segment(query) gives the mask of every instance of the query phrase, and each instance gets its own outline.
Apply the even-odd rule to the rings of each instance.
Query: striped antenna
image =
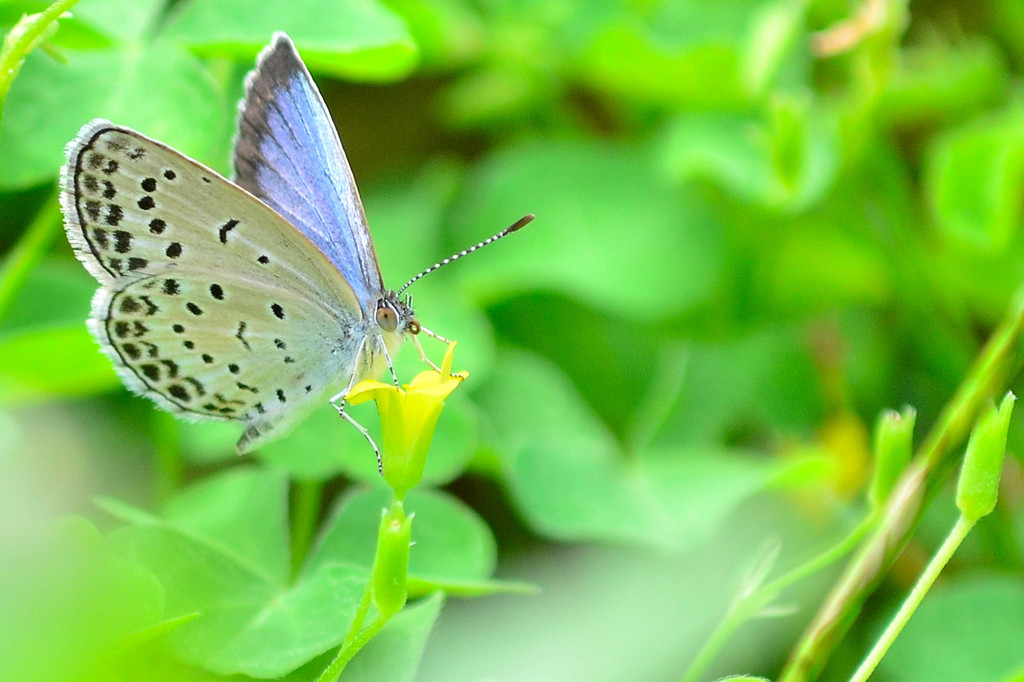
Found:
[[[536,217],[532,214],[527,214],[507,228],[485,240],[482,241],[473,246],[455,254],[431,266],[418,274],[405,283],[395,294],[400,295],[412,284],[428,274],[479,249],[492,243],[508,235],[517,231],[531,222]]]

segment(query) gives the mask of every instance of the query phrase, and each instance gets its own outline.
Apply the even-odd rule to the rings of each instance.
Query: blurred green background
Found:
[[[182,424],[124,390],[83,325],[96,283],[74,259],[60,226],[55,186],[65,144],[94,116],[130,126],[226,173],[243,77],[276,29],[291,35],[327,100],[360,187],[386,281],[393,288],[432,262],[492,234],[528,212],[538,217],[526,230],[418,283],[411,289],[422,324],[458,342],[455,367],[472,373],[442,415],[416,511],[412,573],[423,582],[419,597],[346,671],[345,680],[679,680],[765,546],[780,543],[779,567],[790,568],[844,534],[863,514],[871,464],[871,428],[881,409],[915,406],[919,440],[951,395],[1024,278],[1024,88],[1024,5],[1017,0],[948,1],[746,0],[394,0],[142,1],[83,0],[26,60],[7,97],[0,135],[0,666],[22,679],[312,679],[344,632],[345,598],[365,573],[382,495],[371,450],[326,404],[290,436],[240,460],[232,451],[240,426]],[[974,534],[878,673],[885,680],[1007,680],[1024,671],[1024,561],[1020,462],[1011,456],[1001,506]],[[727,642],[706,675],[776,674],[838,571],[834,566],[786,592],[787,615],[751,621]],[[950,493],[937,494],[912,543],[830,661],[826,679],[846,675],[955,516]],[[45,3],[5,0],[0,6],[3,30]],[[408,348],[398,362],[405,381],[422,367]],[[508,593],[496,578],[539,586],[536,594]],[[1020,450],[1021,428],[1011,425],[1010,451]]]

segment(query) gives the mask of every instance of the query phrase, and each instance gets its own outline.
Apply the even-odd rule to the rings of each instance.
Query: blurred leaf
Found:
[[[323,562],[291,583],[288,573],[284,486],[283,476],[267,471],[239,470],[213,477],[171,501],[168,521],[134,514],[137,526],[115,531],[110,538],[111,546],[149,567],[164,585],[168,616],[199,612],[200,617],[168,635],[168,642],[180,659],[221,674],[241,673],[260,678],[280,677],[341,642],[361,596],[367,571],[347,563]]]
[[[805,3],[788,0],[776,0],[772,2],[758,2],[752,12],[753,16],[743,55],[741,72],[746,90],[755,96],[764,92],[779,78],[792,78],[795,74],[806,78],[811,67],[810,54],[803,45],[806,36]]]
[[[460,266],[463,288],[479,300],[492,301],[525,291],[550,289],[627,319],[651,320],[672,317],[706,300],[720,275],[720,230],[697,195],[670,188],[655,171],[649,153],[641,148],[595,142],[548,142],[525,144],[491,156],[471,181],[459,205],[456,234],[459,243],[472,243],[469,226],[504,225],[528,212],[538,215],[536,221],[502,245],[499,266],[491,258],[474,258]]]
[[[310,70],[347,78],[367,80],[391,80],[407,74],[414,67],[417,57],[416,46],[402,20],[377,0],[344,0],[340,2],[325,3],[318,0],[269,0],[255,5],[245,0],[204,0],[186,3],[173,17],[167,28],[167,35],[188,45],[205,54],[229,55],[236,58],[251,57],[267,44],[275,31],[287,32],[296,44]]]
[[[803,208],[819,200],[829,188],[839,166],[837,128],[832,114],[797,100],[777,99],[771,109],[758,116],[716,113],[692,113],[678,116],[668,129],[664,143],[664,164],[669,172],[680,181],[708,176],[742,199],[773,207],[792,210]]]
[[[687,371],[678,402],[665,420],[657,441],[661,449],[682,446],[706,446],[726,442],[751,442],[756,444],[772,434],[763,430],[807,432],[824,418],[824,402],[816,370],[810,355],[809,342],[798,328],[781,328],[753,333],[735,340],[693,345],[687,364]]]
[[[122,40],[137,41],[148,38],[157,27],[168,4],[166,0],[136,0],[130,3],[125,3],[118,0],[88,0],[75,6],[73,13],[75,20],[89,26],[99,33]]]
[[[514,501],[536,530],[562,540],[611,540],[637,542],[673,549],[691,548],[707,539],[739,504],[782,474],[790,465],[756,459],[720,448],[678,448],[638,453],[631,460],[580,400],[563,376],[534,356],[516,355],[505,358],[487,389],[485,404],[502,419],[496,428],[507,481]]]
[[[1003,680],[1024,669],[1024,649],[1019,645],[1024,639],[1024,588],[1015,576],[980,575],[950,580],[926,598],[879,666],[879,675],[895,682],[925,680],[932,682],[958,682],[969,679]]]
[[[624,433],[640,400],[647,393],[659,370],[659,357],[667,346],[674,346],[676,341],[666,341],[666,333],[656,324],[626,323],[622,320],[581,305],[568,296],[540,293],[511,299],[489,307],[498,338],[505,344],[531,349],[556,363],[572,380],[593,409],[616,434]],[[471,378],[474,387],[478,386],[475,373]]]
[[[495,567],[496,551],[494,540],[486,524],[467,506],[444,492],[421,489],[410,491],[405,504],[406,510],[416,514],[412,530],[414,545],[410,555],[409,578],[427,582],[483,581],[490,577]],[[304,570],[313,571],[342,560],[369,570],[372,564],[381,512],[390,502],[390,491],[378,488],[355,493],[345,498],[324,530]]]
[[[898,69],[882,96],[879,104],[881,116],[894,124],[907,126],[924,121],[955,120],[968,115],[982,106],[999,104],[1007,99],[1011,84],[1004,55],[994,43],[979,36],[955,45],[949,45],[931,41],[907,47],[900,60]]]
[[[929,151],[925,172],[927,195],[943,237],[953,242],[996,253],[1006,248],[1019,228],[1024,184],[1024,107],[1018,102],[1005,111],[971,123],[938,137]]]
[[[364,437],[350,424],[340,417],[333,407],[326,403],[316,407],[304,421],[290,434],[261,447],[255,455],[261,460],[283,470],[296,479],[309,481],[326,480],[344,472],[359,471],[359,477],[368,480],[379,479],[374,452]],[[366,427],[375,433],[377,422],[371,406],[360,410],[349,405],[346,410]],[[242,431],[237,428],[233,434],[235,441]]]
[[[692,0],[678,2],[659,2],[641,21],[635,16],[618,17],[596,32],[591,45],[582,57],[583,77],[592,86],[624,98],[662,106],[717,107],[731,108],[744,105],[748,97],[741,76],[741,52],[749,18],[745,2],[730,0],[710,5]]]
[[[66,328],[36,328],[0,335],[0,397],[0,404],[11,405],[59,397],[90,395],[116,389],[120,384],[108,359],[100,353],[95,342],[82,323]]]
[[[411,605],[400,612],[352,659],[340,678],[340,682],[377,682],[384,679],[390,682],[411,682],[415,680],[423,650],[445,600],[440,592],[435,594]]]
[[[9,679],[26,680],[63,679],[89,679],[89,671],[98,661],[98,652],[110,653],[121,638],[158,622],[163,604],[162,588],[152,574],[139,564],[107,551],[96,528],[88,520],[66,516],[34,533],[6,543],[0,570],[0,668]]]
[[[778,236],[773,257],[762,263],[762,281],[766,286],[767,298],[782,309],[809,310],[826,310],[853,304],[883,304],[895,294],[888,258],[878,250],[878,245],[859,235],[846,232],[843,225],[831,220],[831,212],[827,211],[822,215],[810,215]]]
[[[522,117],[524,109],[543,107],[549,100],[550,83],[544,75],[523,68],[517,64],[494,65],[487,69],[465,75],[447,88],[440,105],[443,120],[450,127],[486,130],[510,123]]]
[[[388,8],[400,15],[407,25],[414,41],[420,50],[422,69],[428,71],[451,68],[468,60],[486,46],[485,27],[473,4],[465,0],[386,0]]]
[[[989,11],[990,28],[1001,38],[1001,45],[1005,50],[1009,51],[1019,64],[1024,56],[1024,45],[1017,39],[1024,31],[1024,6],[1015,0],[991,0]]]
[[[46,259],[30,271],[8,312],[0,320],[0,331],[13,331],[31,327],[54,325],[78,326],[85,330],[85,322],[90,310],[90,301],[96,289],[96,282],[79,263],[60,259]]]
[[[67,64],[58,64],[45,55],[33,53],[26,62],[9,95],[0,146],[0,188],[20,188],[54,179],[63,161],[62,149],[82,126],[97,116],[134,128],[212,166],[225,169],[232,114],[205,66],[186,51],[165,41],[144,46],[123,45],[113,49],[81,51],[69,56]]]
[[[239,557],[258,557],[261,567],[268,575],[286,576],[290,565],[287,544],[279,541],[287,535],[287,480],[277,471],[238,468],[183,489],[164,506],[163,517],[166,522],[225,549]]]

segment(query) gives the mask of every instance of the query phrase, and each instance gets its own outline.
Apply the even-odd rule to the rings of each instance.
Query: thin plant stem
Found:
[[[336,682],[347,664],[384,626],[390,620],[389,616],[380,614],[367,626],[358,632],[352,640],[342,645],[337,656],[323,673],[317,678],[317,682]]]
[[[0,268],[0,320],[6,315],[31,272],[47,252],[54,239],[59,232],[60,219],[58,195],[56,190],[43,203],[40,209],[7,257]]]
[[[939,575],[975,524],[965,516],[961,515],[940,548],[933,557],[894,617],[890,622],[869,653],[850,679],[854,682],[864,682],[868,679],[921,603],[927,593],[934,584]]]
[[[779,593],[790,585],[796,583],[834,563],[854,550],[858,544],[877,522],[876,515],[871,515],[865,519],[854,528],[841,540],[800,566],[767,584],[759,591]]]
[[[842,539],[794,569],[774,580],[758,588],[749,595],[735,602],[705,643],[679,682],[692,682],[702,678],[715,657],[736,630],[746,622],[757,616],[757,612],[770,603],[787,587],[817,572],[834,563],[851,552],[875,522],[874,516],[865,519]]]
[[[371,605],[372,598],[371,591],[372,579],[368,579],[367,584],[351,625],[335,657],[324,671],[317,677],[316,682],[336,682],[347,664],[358,650],[357,646],[366,616]]]

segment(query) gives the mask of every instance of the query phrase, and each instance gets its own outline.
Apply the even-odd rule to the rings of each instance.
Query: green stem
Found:
[[[922,574],[894,617],[866,657],[851,678],[851,682],[865,682],[874,671],[884,655],[889,649],[938,577],[966,536],[976,523],[961,515],[953,528]]]
[[[876,521],[874,516],[865,519],[841,540],[791,571],[764,585],[734,604],[705,643],[679,682],[691,682],[703,678],[705,672],[723,646],[737,629],[756,615],[763,606],[771,603],[787,587],[813,574],[834,563],[852,551]]]
[[[24,284],[29,274],[47,252],[53,240],[59,232],[60,219],[58,194],[56,190],[50,197],[44,201],[40,209],[0,268],[0,320],[5,316]]]
[[[390,510],[382,515],[374,564],[367,581],[365,589],[349,630],[334,659],[318,678],[316,682],[335,682],[341,674],[347,664],[384,626],[402,605],[395,605],[393,611],[381,606],[386,613],[379,610],[370,624],[363,627],[366,617],[375,601],[375,590],[383,585],[392,587],[395,580],[386,580],[381,572],[401,571],[400,581],[403,596],[399,602],[404,605],[405,585],[408,567],[408,556],[406,552],[404,561],[382,560],[395,558],[393,551],[389,552],[383,541],[389,540],[393,542],[395,538],[387,532],[396,518],[403,519],[405,528],[404,541],[408,550],[411,517],[405,518],[401,502],[393,497]]]
[[[979,354],[968,373],[928,434],[915,457],[889,496],[876,530],[863,542],[800,639],[779,678],[779,682],[799,682],[816,677],[825,664],[831,651],[849,628],[862,603],[907,542],[920,514],[926,495],[932,493],[956,463],[954,446],[963,440],[982,406],[998,391],[1013,367],[1020,362],[1019,342],[1024,325],[1024,289],[1015,296],[1013,305]]]
[[[348,662],[377,634],[390,619],[390,617],[379,615],[365,628],[358,632],[354,638],[341,646],[338,654],[325,671],[317,678],[316,682],[335,682],[340,676]]]
[[[790,585],[796,583],[834,563],[854,550],[858,544],[877,522],[877,515],[873,514],[866,518],[853,529],[841,540],[795,569],[771,582],[766,584],[759,592],[773,593],[777,594]]]
[[[705,672],[724,645],[732,635],[746,620],[745,612],[741,613],[740,610],[730,610],[722,620],[700,650],[679,682],[694,682],[700,679],[704,679]]]

